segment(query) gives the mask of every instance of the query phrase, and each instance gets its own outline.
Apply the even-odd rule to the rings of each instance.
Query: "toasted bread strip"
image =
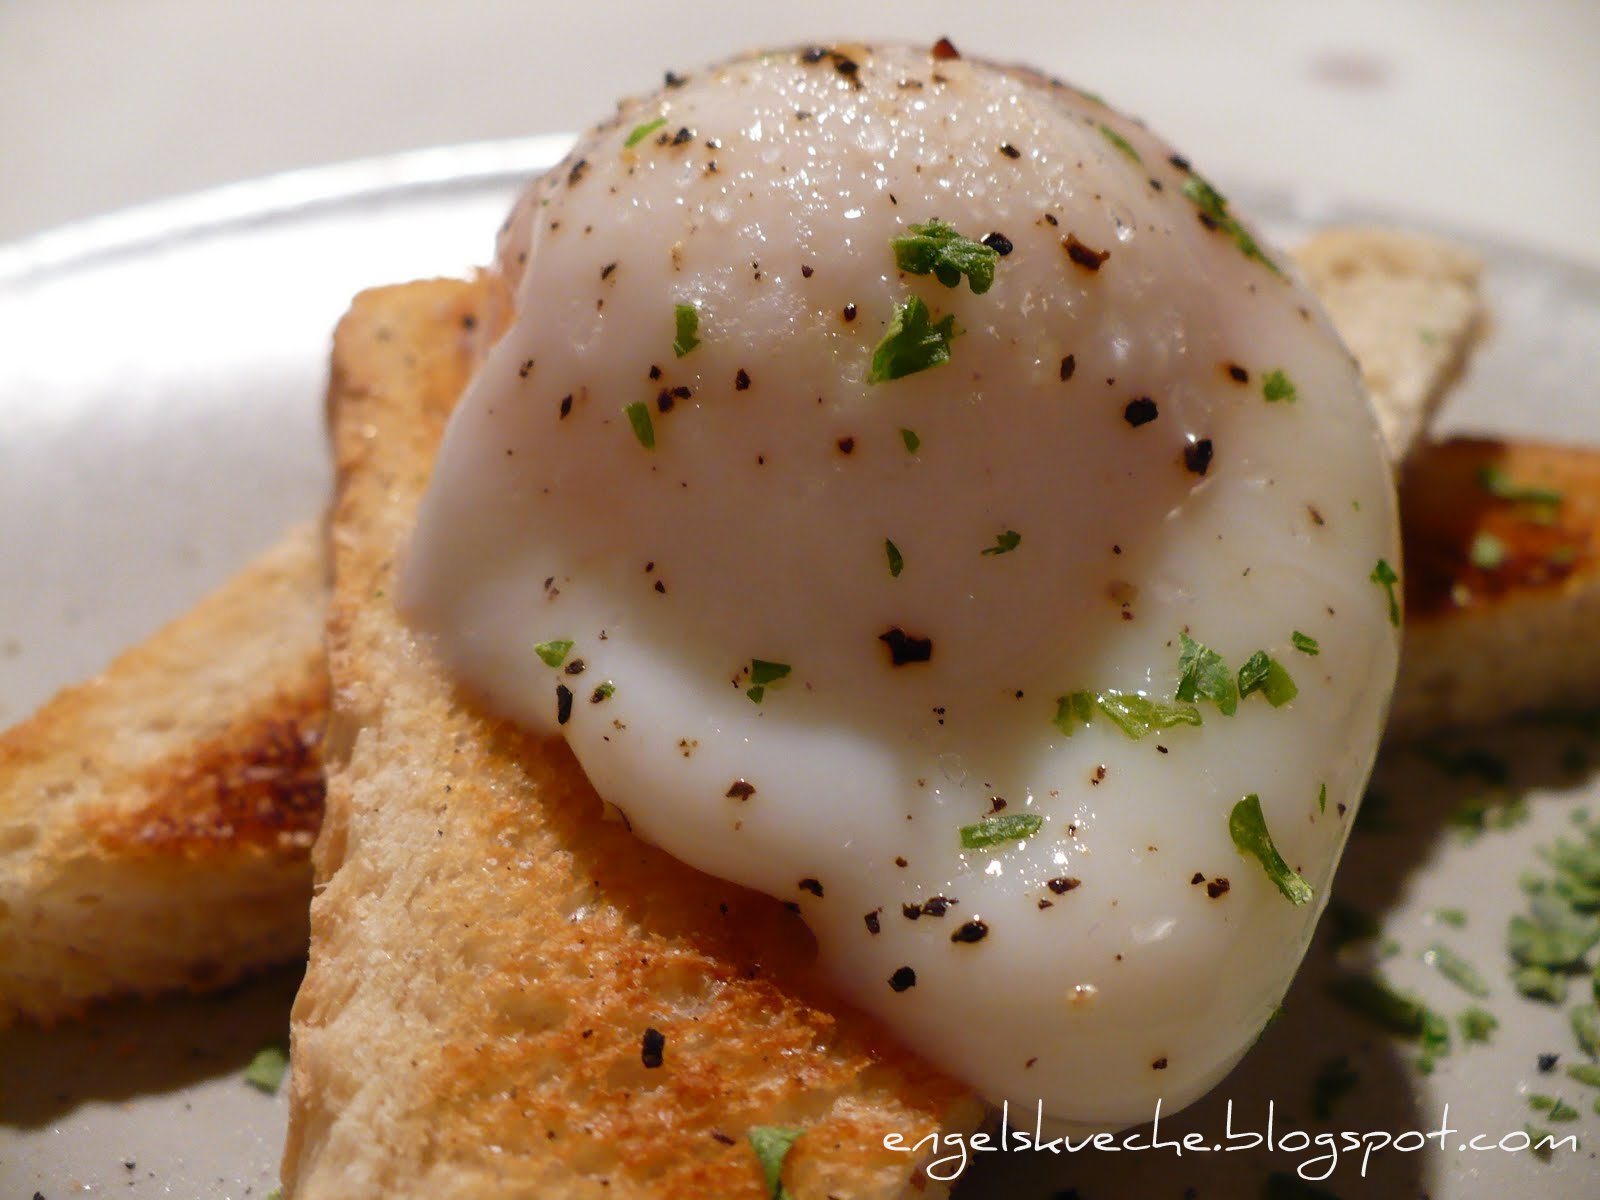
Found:
[[[1481,723],[1521,709],[1570,705],[1592,710],[1600,701],[1600,453],[1588,449],[1461,438],[1423,448],[1408,461],[1401,482],[1407,601],[1402,666],[1390,720],[1391,736],[1412,736],[1442,725]]]
[[[911,1144],[942,1127],[971,1128],[982,1106],[806,978],[813,945],[801,921],[778,902],[689,869],[603,817],[601,804],[563,743],[528,737],[477,710],[394,611],[394,575],[446,416],[469,370],[465,339],[491,285],[436,281],[363,293],[338,329],[331,392],[338,487],[331,527],[336,573],[327,641],[334,700],[326,749],[327,819],[316,846],[311,965],[294,1007],[290,1128],[282,1176],[288,1197],[761,1197],[767,1194],[747,1133],[756,1125],[803,1125],[783,1174],[796,1197],[936,1195],[911,1155],[882,1147],[891,1133]],[[663,1038],[656,1067],[643,1052],[651,1029]]]
[[[308,850],[322,817],[317,743],[327,700],[320,623],[323,571],[317,530],[309,525],[294,531],[193,610],[120,658],[101,675],[60,693],[28,720],[0,735],[0,1026],[19,1015],[45,1023],[76,1013],[100,995],[220,986],[254,967],[291,959],[305,947]]]
[[[1487,322],[1477,288],[1482,265],[1468,251],[1441,239],[1398,230],[1338,227],[1314,234],[1293,255],[1360,367],[1393,462],[1403,462],[1424,433],[1431,416],[1460,373]]]

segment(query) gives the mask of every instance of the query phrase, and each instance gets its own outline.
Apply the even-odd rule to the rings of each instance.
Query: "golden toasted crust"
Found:
[[[1390,733],[1404,738],[1441,725],[1481,723],[1526,708],[1568,704],[1590,707],[1600,704],[1600,472],[1600,452],[1580,448],[1462,438],[1421,448],[1408,462],[1401,482],[1407,603],[1401,672],[1391,715]]]
[[[0,735],[0,1025],[19,1015],[45,1023],[80,1012],[88,1001],[105,995],[217,986],[257,967],[294,958],[305,947],[304,899],[309,882],[309,848],[321,819],[321,778],[316,750],[327,700],[319,618],[324,577],[316,530],[298,529],[201,604],[83,684],[63,690],[28,720]]]
[[[294,1007],[290,1129],[282,1176],[287,1196],[763,1197],[766,1191],[746,1134],[756,1125],[804,1126],[783,1173],[796,1197],[935,1195],[911,1155],[883,1149],[884,1136],[897,1132],[910,1144],[942,1127],[970,1128],[981,1108],[964,1090],[896,1046],[884,1032],[816,988],[806,975],[813,948],[803,924],[776,901],[690,870],[603,817],[601,804],[563,744],[530,738],[478,711],[406,629],[392,606],[394,574],[444,419],[467,373],[466,339],[489,286],[437,281],[362,294],[336,334],[332,391],[338,490],[332,527],[336,578],[328,629],[334,704],[327,751],[328,817],[317,847],[310,969]],[[664,1037],[659,1067],[643,1061],[647,1030]]]

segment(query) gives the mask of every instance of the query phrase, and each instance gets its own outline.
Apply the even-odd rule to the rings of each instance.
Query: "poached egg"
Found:
[[[975,1090],[1086,1129],[1125,1126],[1190,1103],[1226,1074],[1273,1014],[1309,941],[1376,750],[1398,657],[1397,520],[1389,467],[1353,361],[1287,260],[1255,238],[1213,187],[1167,144],[1095,98],[1029,72],[962,59],[945,42],[935,48],[839,46],[751,56],[667,85],[595,130],[517,203],[498,254],[515,310],[452,417],[404,567],[400,605],[453,671],[496,712],[569,743],[598,792],[645,838],[693,866],[791,903],[811,929],[832,987]]]

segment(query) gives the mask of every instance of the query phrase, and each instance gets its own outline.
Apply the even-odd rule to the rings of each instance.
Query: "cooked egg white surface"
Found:
[[[1399,563],[1390,473],[1352,362],[1285,261],[1253,243],[1163,142],[1088,97],[1030,75],[896,47],[754,57],[694,76],[624,109],[527,194],[502,237],[502,268],[515,287],[516,318],[484,362],[449,427],[403,574],[402,607],[473,690],[519,723],[567,738],[596,788],[647,839],[694,866],[791,902],[817,937],[820,965],[840,991],[977,1090],[1081,1126],[1127,1125],[1182,1106],[1209,1089],[1250,1045],[1287,989],[1327,890],[1375,750],[1399,641],[1376,563]],[[1082,689],[1174,701],[1182,632],[1221,656],[1230,675],[1261,650],[1291,675],[1299,695],[1277,708],[1257,691],[1230,715],[1200,700],[1200,721],[1132,737],[1104,715],[1057,722],[1058,698]],[[1008,246],[985,293],[899,270],[891,241],[936,217],[970,239]],[[875,350],[910,297],[956,322],[945,362],[869,383]],[[1275,846],[1316,895],[1296,906],[1230,835],[1229,813],[1257,793]],[[965,849],[961,828],[1023,815],[1035,832]]]

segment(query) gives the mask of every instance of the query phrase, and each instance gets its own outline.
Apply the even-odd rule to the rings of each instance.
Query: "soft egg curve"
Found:
[[[839,47],[750,57],[669,85],[595,131],[524,196],[502,236],[501,269],[515,290],[515,319],[488,353],[449,426],[402,576],[401,606],[451,667],[498,712],[569,742],[599,793],[624,812],[636,833],[696,867],[791,902],[817,938],[820,965],[839,991],[976,1090],[1080,1126],[1124,1126],[1185,1105],[1209,1089],[1250,1046],[1282,997],[1309,939],[1373,759],[1396,666],[1398,531],[1390,472],[1353,363],[1288,262],[1251,236],[1192,167],[1140,126],[1087,96],[1034,74],[901,47]],[[987,262],[993,285],[904,269],[893,243],[938,220],[956,234],[955,260]],[[1283,868],[1275,876],[1229,829],[1244,797],[1255,796]],[[1295,904],[1283,872],[1302,877],[1312,899]]]

